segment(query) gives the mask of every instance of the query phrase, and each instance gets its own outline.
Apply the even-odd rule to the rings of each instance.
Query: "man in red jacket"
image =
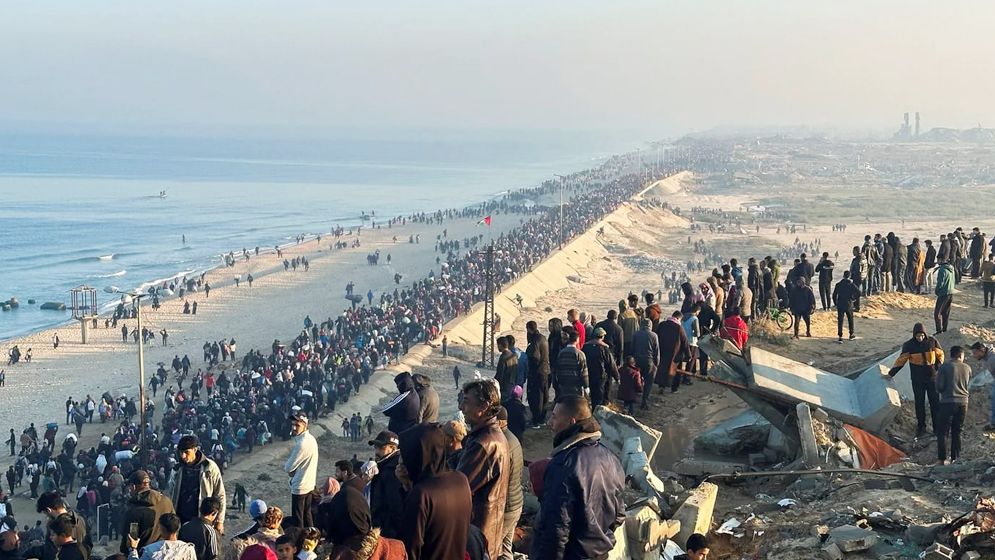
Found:
[[[569,309],[567,316],[568,322],[577,330],[579,339],[578,338],[577,348],[582,348],[586,342],[586,331],[584,326],[579,319],[579,312],[575,309]]]
[[[749,327],[741,317],[738,309],[733,309],[723,321],[720,333],[721,337],[734,343],[738,349],[743,350],[749,339]]]

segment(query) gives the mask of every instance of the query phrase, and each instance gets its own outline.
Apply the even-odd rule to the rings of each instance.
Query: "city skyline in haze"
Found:
[[[183,0],[152,5],[115,1],[96,3],[21,3],[0,8],[0,52],[6,63],[0,91],[0,122],[11,128],[42,128],[70,124],[84,129],[136,132],[151,129],[249,127],[286,129],[430,127],[451,128],[632,129],[674,134],[720,126],[801,125],[889,131],[897,129],[904,112],[921,112],[923,128],[995,125],[990,102],[995,86],[988,22],[995,21],[995,5],[955,1],[939,4],[917,1],[794,3],[759,0],[751,3],[629,0],[608,3],[587,0],[538,2],[440,1],[413,3],[390,1],[360,5],[312,0],[289,3],[220,0],[209,4]]]

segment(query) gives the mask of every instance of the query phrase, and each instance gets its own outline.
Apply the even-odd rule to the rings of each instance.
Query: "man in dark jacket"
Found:
[[[615,546],[614,530],[625,520],[623,496],[625,476],[617,457],[600,443],[600,426],[591,414],[589,403],[581,397],[567,397],[558,401],[553,412],[551,426],[554,431],[554,448],[544,475],[540,509],[535,521],[530,558],[549,560],[559,560],[579,558],[604,558]]]
[[[174,513],[173,505],[170,499],[159,492],[150,488],[150,476],[145,470],[136,470],[128,477],[128,484],[131,494],[121,528],[122,541],[119,550],[126,555],[130,549],[128,537],[132,523],[137,526],[138,550],[142,549],[148,544],[162,539],[159,522],[161,516],[168,513]]]
[[[578,346],[580,338],[577,330],[571,326],[566,326],[562,329],[569,343],[560,350],[556,360],[557,365],[553,377],[553,383],[557,398],[563,395],[588,395],[590,389],[589,374],[585,355]]]
[[[721,318],[707,302],[702,302],[698,317],[699,329],[701,336],[718,333],[722,325]],[[709,356],[700,345],[698,351],[698,371],[703,376],[708,376],[708,368]],[[762,310],[766,313],[766,306]]]
[[[502,406],[507,410],[508,416],[508,428],[516,437],[520,441],[522,441],[527,423],[526,416],[526,408],[522,401],[522,387],[516,386],[510,395],[502,401]]]
[[[594,330],[594,337],[585,344],[582,350],[586,359],[590,384],[590,396],[592,407],[607,403],[610,398],[612,381],[618,382],[618,368],[610,348],[605,342],[606,331],[600,327]]]
[[[500,353],[495,374],[495,378],[498,382],[501,394],[503,397],[511,394],[511,389],[515,386],[518,366],[518,356],[512,351],[507,342],[506,338],[502,336],[497,338],[497,347]]]
[[[760,270],[755,258],[750,257],[748,261],[747,274],[747,286],[753,295],[751,306],[751,310],[750,316],[755,318],[759,317],[761,294],[763,290],[762,281]],[[682,313],[684,313],[683,306]]]
[[[531,421],[533,428],[541,427],[545,421],[545,411],[548,400],[548,391],[550,374],[549,349],[547,340],[538,331],[537,322],[530,321],[526,324],[528,345],[526,351],[528,362],[527,396],[531,415]]]
[[[815,273],[813,265],[807,260],[807,255],[804,253],[800,253],[798,264],[794,268],[793,278],[800,278],[804,279],[806,285],[811,285],[811,280]]]
[[[639,328],[633,336],[632,345],[632,351],[643,378],[642,409],[648,409],[648,398],[657,368],[659,364],[660,352],[658,337],[650,328],[650,323],[648,319],[640,319]]]
[[[924,241],[925,245],[925,257],[923,271],[924,284],[928,291],[932,283],[931,280],[930,273],[937,263],[937,251],[931,240],[928,239]]]
[[[422,374],[414,374],[412,377],[415,385],[416,391],[419,397],[421,422],[437,422],[439,414],[440,400],[439,395],[432,385],[432,381],[430,377]]]
[[[683,376],[677,373],[677,366],[684,361],[689,354],[689,344],[686,333],[681,323],[682,315],[680,311],[674,311],[672,316],[658,325],[656,331],[660,352],[660,356],[655,377],[655,381],[659,388],[659,392],[663,393],[666,387],[670,386],[672,392],[676,392]],[[644,395],[651,391],[645,386]]]
[[[73,540],[81,545],[89,556],[93,547],[93,542],[84,516],[74,511],[69,510],[63,497],[57,492],[47,492],[40,495],[36,503],[37,512],[45,515],[49,521],[65,516],[73,526],[72,534]],[[44,544],[31,550],[29,558],[38,558],[42,560],[53,560],[59,551],[50,539],[46,538]],[[8,509],[8,515],[12,513]]]
[[[837,320],[838,342],[843,344],[843,323],[845,317],[847,321],[850,341],[855,339],[853,313],[856,302],[859,301],[860,291],[851,280],[849,271],[844,271],[843,278],[835,287],[832,294],[832,301],[837,310]]]
[[[890,237],[888,239],[883,241],[882,247],[883,251],[882,260],[882,289],[887,292],[893,290],[892,273],[894,266],[894,249],[890,242]],[[893,237],[893,234],[888,235]]]
[[[896,235],[893,239],[894,259],[893,280],[896,290],[904,293],[906,290],[906,272],[908,265],[908,255],[906,247]]]
[[[225,515],[227,498],[220,470],[216,463],[205,455],[201,449],[199,439],[193,435],[187,435],[180,438],[177,448],[177,464],[173,469],[171,484],[172,488],[171,499],[183,524],[199,517],[201,504],[205,498],[214,497],[218,499],[221,505],[220,514],[215,517],[215,528],[222,535]]]
[[[927,335],[924,326],[920,323],[916,323],[913,328],[913,337],[902,345],[901,352],[894,365],[887,374],[892,377],[899,373],[905,364],[909,363],[917,421],[917,438],[926,434],[925,402],[928,398],[930,409],[931,427],[935,430],[938,426],[939,399],[935,384],[936,373],[944,358],[944,353],[936,339]]]
[[[983,235],[980,231],[978,227],[973,227],[971,236],[968,255],[970,259],[971,263],[970,273],[972,278],[978,278],[980,274],[980,269],[981,261],[983,257],[986,243]]]
[[[498,558],[504,533],[503,520],[506,506],[510,465],[510,460],[507,440],[498,426],[496,418],[500,405],[497,387],[489,380],[475,380],[464,385],[460,407],[471,430],[463,442],[463,449],[457,468],[467,479],[473,496],[471,522],[483,532],[488,544],[488,553],[491,558]]]
[[[47,527],[56,552],[55,558],[62,560],[89,560],[90,553],[78,542],[74,539],[74,531],[75,527],[72,521],[66,516],[63,516],[50,520]]]
[[[395,433],[388,431],[382,431],[372,440],[368,442],[374,449],[374,455],[378,468],[378,472],[371,481],[369,487],[369,497],[371,513],[374,526],[380,528],[382,536],[396,539],[403,521],[401,517],[404,499],[404,494],[396,473],[396,469],[400,460],[399,445],[399,438]]]
[[[819,290],[822,307],[824,311],[828,311],[832,307],[833,299],[831,296],[834,264],[829,258],[829,252],[824,252],[820,261],[814,269],[819,276]]]
[[[795,288],[790,291],[789,300],[789,306],[794,317],[794,338],[799,338],[799,332],[800,322],[804,320],[806,327],[806,337],[811,337],[811,314],[815,309],[816,304],[814,294],[809,286],[805,284],[804,279],[800,278],[796,282]]]
[[[451,472],[446,465],[446,435],[438,424],[422,424],[402,434],[400,450],[408,477],[412,485],[404,501],[400,537],[404,543],[410,560],[462,560],[467,549],[469,526],[467,520],[471,519],[472,505],[471,491],[466,477],[460,472]]]
[[[401,372],[394,379],[399,395],[404,395],[399,402],[383,411],[389,419],[387,429],[395,434],[400,433],[418,423],[420,411],[420,400],[417,393],[412,376],[409,372]]]
[[[524,458],[522,448],[519,440],[508,428],[508,411],[502,407],[498,414],[498,424],[507,441],[510,460],[509,479],[509,486],[503,523],[504,531],[500,560],[513,560],[513,552],[512,547],[516,527],[521,516],[524,504],[524,491],[522,481],[522,473],[524,465]]]
[[[602,328],[606,333],[604,340],[607,345],[611,348],[611,351],[616,363],[620,365],[624,356],[623,335],[623,329],[618,325],[617,316],[617,311],[613,309],[608,311],[606,319],[596,324],[595,328]]]
[[[214,527],[221,510],[221,503],[219,499],[214,497],[206,497],[199,506],[199,517],[185,523],[180,528],[177,538],[194,546],[196,552],[197,560],[216,560],[220,555],[220,547],[218,534]]]

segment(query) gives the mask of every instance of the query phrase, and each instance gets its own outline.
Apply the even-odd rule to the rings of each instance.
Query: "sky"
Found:
[[[905,112],[921,111],[924,127],[995,125],[995,39],[991,32],[995,3],[954,0],[723,1],[719,0],[375,0],[351,3],[337,0],[87,1],[10,1],[0,7],[0,127],[132,131],[221,127],[252,127],[289,129],[429,127],[442,128],[634,129],[676,133],[721,126],[788,125],[892,130]]]

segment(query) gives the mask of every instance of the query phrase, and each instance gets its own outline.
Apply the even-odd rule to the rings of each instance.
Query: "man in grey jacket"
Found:
[[[283,468],[290,478],[290,489],[292,497],[292,516],[297,519],[302,527],[314,527],[311,509],[312,493],[315,487],[316,481],[318,458],[318,450],[316,440],[308,431],[308,424],[309,420],[306,414],[301,411],[291,413],[291,435],[293,436],[294,446]]]
[[[214,528],[223,536],[226,507],[226,494],[221,473],[216,463],[205,455],[201,449],[199,439],[194,435],[188,435],[180,438],[177,449],[178,462],[172,473],[171,484],[171,497],[182,524],[198,518],[200,506],[205,498],[217,498],[221,504],[221,509],[214,522]]]
[[[635,355],[637,367],[639,368],[645,389],[642,394],[641,409],[648,409],[648,397],[651,392],[648,388],[652,385],[660,358],[658,335],[650,329],[650,321],[644,318],[639,321],[640,329],[633,334],[631,355]]]
[[[950,435],[950,449],[949,457],[950,461],[955,461],[960,454],[961,446],[961,430],[966,416],[969,397],[969,383],[972,371],[970,367],[963,362],[963,349],[959,346],[953,346],[950,350],[950,359],[941,366],[937,374],[936,386],[940,399],[939,427],[936,432],[937,440],[938,464],[948,464],[946,438]]]

